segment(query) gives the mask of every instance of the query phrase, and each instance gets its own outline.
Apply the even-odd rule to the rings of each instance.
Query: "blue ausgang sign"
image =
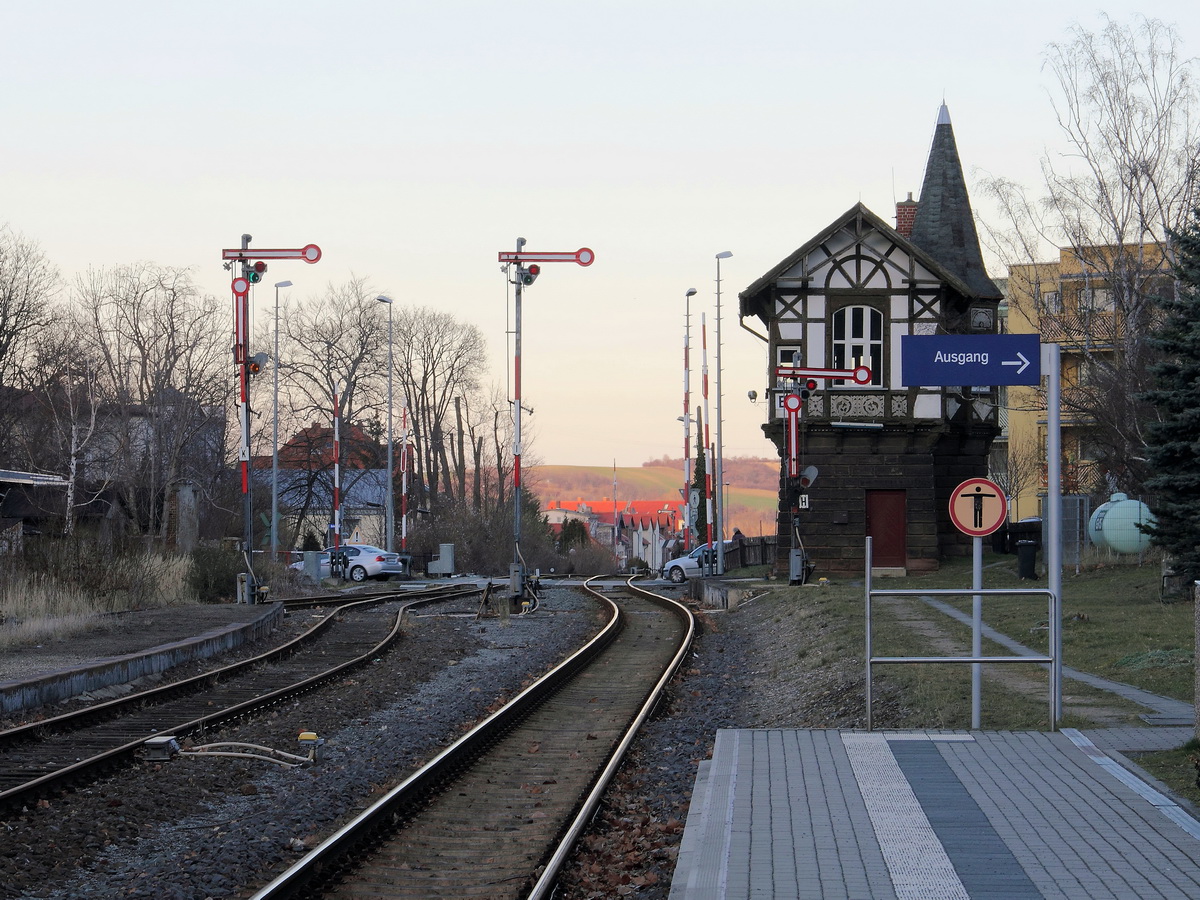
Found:
[[[967,335],[901,336],[901,380],[903,386],[1022,385],[1038,385],[1040,378],[1040,336],[1035,334],[994,334],[990,335]]]

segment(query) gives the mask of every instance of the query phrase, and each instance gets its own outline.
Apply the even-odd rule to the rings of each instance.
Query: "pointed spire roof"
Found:
[[[917,213],[909,239],[963,280],[979,299],[998,299],[1003,295],[986,274],[974,220],[947,106],[943,103],[939,110],[932,146],[927,162]]]

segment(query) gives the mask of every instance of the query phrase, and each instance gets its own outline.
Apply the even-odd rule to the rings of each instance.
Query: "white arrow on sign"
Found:
[[[1030,361],[1019,351],[1017,351],[1018,360],[1008,360],[1002,361],[1001,365],[1006,366],[1019,366],[1016,371],[1019,374],[1023,373],[1030,363]]]

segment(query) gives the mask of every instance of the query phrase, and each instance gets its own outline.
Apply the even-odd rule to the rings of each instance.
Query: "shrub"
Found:
[[[192,552],[187,577],[187,585],[201,603],[218,603],[235,601],[237,592],[237,576],[246,569],[242,556],[239,552],[214,545],[200,545]]]

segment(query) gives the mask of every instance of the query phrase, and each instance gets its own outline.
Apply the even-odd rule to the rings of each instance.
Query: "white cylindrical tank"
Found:
[[[1096,509],[1089,520],[1088,529],[1089,537],[1098,548],[1107,548],[1119,553],[1138,553],[1146,549],[1150,542],[1149,536],[1140,530],[1139,524],[1153,524],[1156,520],[1147,506],[1141,501],[1129,499],[1124,493],[1114,493],[1109,500]]]

